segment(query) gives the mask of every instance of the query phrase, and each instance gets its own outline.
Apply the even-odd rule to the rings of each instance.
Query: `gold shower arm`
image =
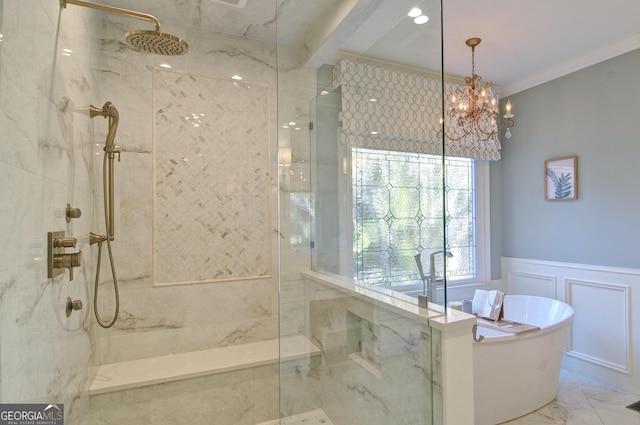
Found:
[[[161,32],[160,28],[160,24],[159,20],[152,15],[130,10],[109,6],[99,4],[95,4],[87,2],[80,0],[60,0],[60,4],[62,8],[66,8],[67,4],[76,5],[91,8],[102,11],[114,13],[128,16],[149,21],[155,23],[156,29],[157,32]]]

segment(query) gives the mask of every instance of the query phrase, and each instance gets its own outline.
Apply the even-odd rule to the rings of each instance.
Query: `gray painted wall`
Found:
[[[636,50],[525,91],[510,97],[517,117],[512,139],[502,141],[502,161],[491,164],[492,278],[500,277],[500,256],[629,268],[640,268],[640,128],[640,50]],[[578,199],[574,201],[544,201],[544,163],[546,159],[578,155]]]

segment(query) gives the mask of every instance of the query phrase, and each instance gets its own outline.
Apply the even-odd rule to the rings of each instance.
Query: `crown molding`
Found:
[[[640,34],[639,34],[577,58],[571,60],[555,67],[547,69],[520,80],[502,85],[501,97],[509,96],[580,70],[615,57],[640,48]]]

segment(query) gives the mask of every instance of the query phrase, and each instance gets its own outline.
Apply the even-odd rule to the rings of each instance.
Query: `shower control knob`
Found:
[[[65,268],[69,270],[70,274],[70,280],[73,280],[73,268],[81,266],[82,253],[83,252],[79,251],[75,253],[54,254],[53,262],[55,268]]]
[[[71,248],[75,248],[77,243],[77,239],[74,237],[70,237],[72,238],[62,238],[54,239],[53,242],[53,246],[56,247]]]
[[[74,253],[70,253],[60,254],[54,255],[54,261],[57,268],[65,268],[76,267],[80,266],[81,262],[81,251]]]
[[[73,311],[77,311],[82,309],[83,308],[83,304],[81,300],[73,300],[69,297],[67,298],[66,311],[66,316],[69,317]]]
[[[79,218],[81,215],[81,210],[78,208],[71,207],[71,205],[67,203],[66,208],[66,220],[68,224],[73,218]]]

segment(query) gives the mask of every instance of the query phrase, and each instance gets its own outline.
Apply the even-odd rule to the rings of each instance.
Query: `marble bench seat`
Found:
[[[320,350],[303,335],[296,335],[282,338],[216,348],[168,355],[164,356],[119,362],[100,366],[90,388],[89,394],[93,395],[198,377],[276,363],[280,360],[285,361],[300,359],[320,355]]]

